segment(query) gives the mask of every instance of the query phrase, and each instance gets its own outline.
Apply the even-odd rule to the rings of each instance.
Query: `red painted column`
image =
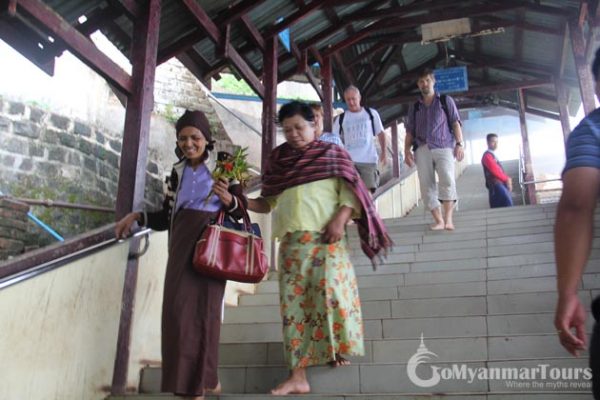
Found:
[[[330,55],[325,57],[323,57],[323,63],[321,66],[322,86],[323,96],[323,104],[324,118],[323,123],[325,132],[332,132],[333,114],[333,88],[332,67]]]
[[[586,116],[595,109],[594,90],[594,83],[589,65],[586,59],[586,45],[585,47],[583,32],[576,19],[568,22],[568,23],[575,64],[579,82],[583,106]]]
[[[265,171],[267,161],[272,149],[276,146],[276,127],[275,122],[277,110],[277,73],[278,63],[277,54],[278,38],[276,35],[266,40],[266,46],[264,54],[263,82],[265,95],[263,101],[262,124],[262,134],[261,173]]]
[[[399,150],[398,131],[398,124],[396,120],[394,120],[391,125],[392,145],[392,174],[393,178],[400,178]]]
[[[559,115],[565,143],[571,130],[568,111],[567,104],[568,101],[567,96],[566,89],[563,83],[560,79],[555,79],[555,90],[557,97],[557,102],[559,111]]]
[[[131,46],[132,78],[133,90],[127,101],[116,210],[116,218],[119,219],[133,209],[141,209],[143,203],[151,113],[153,108],[153,93],[158,45],[161,5],[161,0],[150,0],[139,8],[139,14],[135,17],[133,39]],[[130,256],[127,261],[122,299],[122,308],[117,343],[117,347],[111,391],[112,395],[123,395],[126,391],[132,321],[137,279],[138,259]],[[136,254],[139,250],[139,239],[130,239],[129,254]]]
[[[534,178],[531,153],[528,137],[528,133],[526,121],[524,98],[523,89],[519,89],[517,93],[519,104],[519,118],[521,131],[525,172],[524,178],[525,182],[532,182]],[[526,199],[528,204],[537,204],[535,184],[525,185],[524,189],[526,192]]]

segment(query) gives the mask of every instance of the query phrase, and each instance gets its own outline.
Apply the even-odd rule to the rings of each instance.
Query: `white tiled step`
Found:
[[[455,337],[470,337],[516,335],[554,334],[553,319],[553,312],[539,313],[495,315],[478,314],[451,316],[387,318],[364,319],[365,339],[407,339],[418,337],[422,334],[428,337],[450,338]],[[226,323],[221,327],[220,343],[275,342],[280,342],[282,338],[281,321],[274,313],[270,313],[266,319],[273,320],[273,322],[235,323]],[[591,330],[591,320],[588,320],[588,330]]]
[[[591,400],[590,394],[564,392],[558,395],[553,393],[506,393],[500,394],[470,393],[448,394],[366,394],[344,394],[328,395],[318,394],[296,395],[289,395],[284,398],[287,400]],[[157,394],[132,394],[121,396],[108,396],[109,400],[179,400],[182,398],[173,395]],[[264,394],[225,394],[218,396],[206,396],[207,399],[232,400],[250,400],[281,399],[281,397]]]
[[[504,380],[492,380],[476,379],[470,384],[464,379],[443,379],[433,388],[422,388],[409,381],[406,363],[389,363],[387,364],[370,364],[352,365],[341,368],[332,368],[324,366],[308,368],[307,373],[313,394],[362,394],[372,393],[383,394],[417,393],[430,394],[432,390],[438,393],[455,393],[476,392],[490,394],[507,395],[503,392],[518,392],[537,391],[541,389],[508,387],[509,383]],[[218,369],[224,393],[252,393],[259,394],[266,393],[287,377],[288,371],[284,365],[270,366],[222,367]],[[584,359],[563,358],[526,361],[494,362],[487,363],[479,362],[458,363],[472,369],[478,368],[527,367],[533,367],[539,364],[547,364],[552,368],[570,367],[575,368],[586,368],[586,363]],[[141,391],[147,393],[159,392],[160,368],[145,368],[142,377]],[[452,364],[432,360],[432,365],[441,368],[452,368]],[[421,364],[421,374],[431,374],[431,365]],[[582,392],[589,392],[586,381],[582,379],[577,382],[585,386],[579,390]],[[572,388],[564,389],[571,393],[577,390]],[[546,381],[541,379],[537,381],[544,385]],[[561,392],[557,388],[553,393]],[[544,390],[549,395],[551,390]]]
[[[436,361],[445,362],[500,361],[507,360],[506,356],[497,352],[500,341],[519,342],[530,340],[539,340],[552,348],[552,353],[548,352],[548,357],[570,357],[561,347],[555,334],[528,335],[489,336],[442,338],[425,338],[427,346],[437,355]],[[277,365],[284,364],[282,342],[255,342],[253,343],[221,343],[220,348],[220,366],[265,365]],[[365,340],[365,356],[348,357],[354,364],[361,363],[389,363],[406,362],[415,352],[419,344],[419,339],[413,338],[405,339],[377,339]],[[536,347],[531,354],[526,353],[514,355],[511,360],[523,360],[538,358],[537,354],[541,349]]]

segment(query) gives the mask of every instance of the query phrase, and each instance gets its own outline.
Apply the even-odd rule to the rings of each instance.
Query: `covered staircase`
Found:
[[[373,271],[368,260],[360,251],[356,232],[351,228],[349,234],[359,286],[365,325],[366,356],[352,359],[352,365],[338,368],[320,367],[308,369],[313,394],[286,398],[351,399],[495,399],[583,400],[591,398],[589,380],[555,378],[560,369],[587,367],[587,353],[578,359],[572,357],[560,346],[553,327],[553,313],[556,300],[552,226],[557,205],[523,206],[493,210],[474,207],[478,202],[466,194],[485,195],[485,190],[468,191],[467,182],[479,186],[476,177],[481,171],[472,165],[458,182],[466,202],[456,216],[456,232],[433,232],[428,230],[429,216],[418,208],[408,217],[385,221],[396,245],[386,264]],[[235,400],[267,398],[266,393],[287,376],[282,351],[277,278],[275,273],[259,285],[255,294],[240,296],[239,307],[226,307],[221,335],[220,376],[224,393],[219,398]],[[600,213],[596,213],[595,242],[580,294],[586,303],[600,293]],[[170,397],[159,393],[161,368],[147,367],[142,372],[140,395],[112,396],[112,400],[132,399],[145,400]],[[428,380],[436,367],[442,378],[435,386],[422,387],[412,382],[407,371],[416,354],[431,351],[423,364],[413,368],[419,379]],[[528,372],[539,369],[534,379],[490,377],[469,379],[468,370],[484,373],[502,368]],[[541,376],[540,368],[546,370],[545,379]],[[587,328],[591,332],[591,317]]]

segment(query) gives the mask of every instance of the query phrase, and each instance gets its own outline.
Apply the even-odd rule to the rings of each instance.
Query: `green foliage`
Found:
[[[216,81],[215,86],[216,91],[221,90],[230,93],[236,94],[249,95],[253,96],[256,95],[247,83],[243,80],[237,80],[234,75],[228,74],[222,74],[220,80]]]
[[[165,119],[174,124],[177,122],[178,117],[175,112],[174,110],[174,106],[171,104],[167,104],[165,108],[165,111],[162,113],[165,118]]]
[[[35,100],[30,100],[25,102],[28,106],[40,109],[46,111],[50,111],[51,109],[50,104],[45,102],[41,103]]]

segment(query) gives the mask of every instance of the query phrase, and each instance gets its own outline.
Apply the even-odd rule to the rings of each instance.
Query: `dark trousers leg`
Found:
[[[490,208],[509,207],[513,205],[511,195],[505,185],[500,183],[495,183],[492,187],[488,189],[489,193],[489,198]]]

